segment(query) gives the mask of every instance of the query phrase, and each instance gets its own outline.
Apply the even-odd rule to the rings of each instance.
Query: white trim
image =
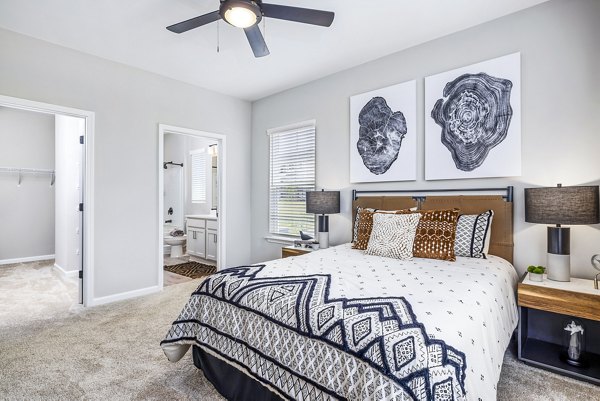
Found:
[[[164,188],[163,166],[164,158],[164,135],[168,133],[175,134],[181,134],[190,136],[214,139],[218,141],[218,167],[219,193],[218,211],[219,215],[217,220],[218,224],[218,233],[219,237],[218,246],[217,264],[218,268],[222,269],[226,267],[226,245],[227,241],[226,222],[227,214],[226,209],[227,201],[226,196],[227,180],[226,182],[227,150],[226,135],[173,126],[164,124],[159,124],[158,129],[158,161],[157,165],[158,183],[158,237],[157,268],[158,288],[162,289],[164,285],[163,279],[164,261],[164,196],[163,198]]]
[[[316,130],[316,119],[311,119],[313,120],[308,120],[300,122],[274,128],[267,129],[266,134],[270,136],[270,135],[283,132],[294,133],[294,130],[299,130],[304,128],[311,127]]]
[[[290,245],[294,243],[294,241],[300,239],[300,237],[287,237],[275,235],[268,235],[270,236],[265,236],[264,238],[267,242],[272,243]]]
[[[119,293],[102,297],[94,298],[89,306],[96,306],[110,303],[125,300],[132,298],[151,294],[156,293],[161,291],[161,287],[157,286],[149,287],[126,292]]]
[[[0,95],[0,106],[32,111],[48,114],[57,114],[77,117],[86,119],[86,131],[84,135],[84,151],[85,155],[84,160],[84,165],[85,175],[83,196],[84,210],[83,214],[84,228],[84,242],[83,247],[84,257],[82,268],[85,272],[83,276],[83,288],[84,294],[83,305],[88,306],[94,304],[94,190],[95,186],[94,177],[94,149],[95,127],[95,114],[94,112],[24,99]]]
[[[55,258],[54,254],[50,255],[43,255],[28,257],[9,259],[0,260],[0,265],[31,262],[46,260],[50,260]]]
[[[77,278],[78,276],[78,270],[66,270],[62,268],[62,267],[55,263],[53,267],[62,277],[67,278]]]

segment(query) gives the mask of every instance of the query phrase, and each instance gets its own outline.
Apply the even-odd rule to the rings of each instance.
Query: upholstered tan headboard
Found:
[[[355,221],[356,210],[358,206],[386,210],[396,210],[417,207],[421,210],[446,209],[458,208],[462,214],[478,214],[490,209],[494,211],[491,231],[490,248],[489,253],[503,258],[513,263],[513,216],[512,187],[507,187],[505,195],[474,195],[440,196],[360,196],[354,195],[353,206],[353,225]],[[414,191],[418,192],[429,192],[427,191]]]

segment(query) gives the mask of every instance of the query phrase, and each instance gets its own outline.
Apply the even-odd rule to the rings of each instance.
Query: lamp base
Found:
[[[547,234],[548,249],[547,250],[547,276],[549,280],[568,282],[570,281],[570,228],[557,225],[556,227],[548,227]]]
[[[320,232],[318,233],[319,249],[325,249],[329,247],[329,232]]]
[[[570,255],[563,255],[548,253],[547,256],[547,278],[550,280],[565,282],[570,282]]]
[[[318,218],[318,233],[319,249],[325,249],[329,247],[329,216],[325,215],[319,215]]]

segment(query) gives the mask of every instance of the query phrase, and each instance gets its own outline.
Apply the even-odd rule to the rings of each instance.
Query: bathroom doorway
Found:
[[[159,129],[158,174],[159,178],[158,204],[158,279],[160,287],[187,281],[210,274],[226,266],[226,233],[225,229],[226,209],[225,189],[226,183],[225,161],[226,155],[226,139],[224,135],[164,125],[160,124]]]
[[[10,236],[0,241],[1,294],[0,303],[13,306],[14,312],[16,318],[20,309],[29,318],[47,318],[79,304],[88,305],[92,297],[92,233],[91,229],[93,176],[91,171],[94,113],[60,106],[4,96],[0,96],[0,125],[2,123],[0,176],[1,208],[11,212],[4,217],[5,233]],[[10,294],[13,289],[18,289],[17,294]]]

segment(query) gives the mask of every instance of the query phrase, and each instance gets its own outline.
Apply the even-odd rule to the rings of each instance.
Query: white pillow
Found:
[[[360,212],[364,210],[372,212],[376,211],[380,213],[394,213],[398,211],[399,210],[382,210],[371,208],[364,208],[360,206],[358,206],[356,211],[355,222],[354,220],[353,230],[353,234],[352,243],[356,243],[358,236],[358,228],[360,217]],[[418,207],[412,207],[408,210],[412,211],[416,211]]]
[[[365,254],[401,259],[411,259],[413,255],[413,245],[418,223],[421,216],[420,213],[404,214],[389,214],[375,213],[373,217],[373,228]]]
[[[455,246],[455,255],[459,256],[475,258],[481,258],[485,259],[489,251],[489,247],[491,235],[491,226],[494,214],[493,210],[489,210],[477,215],[459,215],[457,223]]]

